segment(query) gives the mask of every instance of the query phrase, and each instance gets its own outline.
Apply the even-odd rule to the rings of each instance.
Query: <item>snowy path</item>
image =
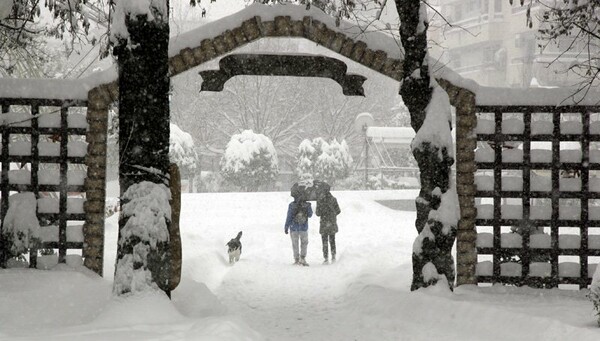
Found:
[[[263,282],[263,278],[254,281],[251,273],[247,271],[233,271],[226,277],[223,285],[216,293],[224,304],[229,308],[230,312],[241,315],[248,324],[266,337],[273,340],[302,339],[311,340],[319,339],[323,340],[332,339],[332,334],[341,337],[340,331],[349,331],[351,336],[356,333],[344,325],[348,322],[340,320],[336,313],[345,308],[343,298],[328,284],[320,281],[332,275],[324,273],[323,269],[302,269],[298,268],[291,271],[279,266],[269,266],[268,270],[278,273],[268,277],[275,281]],[[342,339],[353,339],[349,336]],[[255,269],[260,273],[264,270]]]
[[[206,283],[227,308],[228,313],[241,316],[249,325],[270,340],[333,340],[374,339],[373,330],[360,331],[356,322],[352,317],[354,308],[348,301],[348,287],[360,274],[384,272],[400,264],[410,262],[410,250],[405,247],[412,244],[415,234],[411,229],[415,214],[395,211],[373,202],[366,202],[360,194],[356,194],[358,201],[346,200],[340,202],[342,213],[339,218],[340,232],[337,236],[338,262],[330,265],[322,265],[321,245],[317,216],[310,219],[308,255],[307,259],[311,266],[301,267],[292,265],[291,238],[283,233],[283,222],[290,197],[283,192],[268,196],[269,202],[253,202],[249,193],[247,199],[234,202],[223,202],[218,194],[207,196],[204,202],[194,201],[192,206],[184,204],[182,211],[182,227],[192,221],[201,222],[199,228],[192,231],[182,228],[184,240],[196,240],[195,245],[184,246],[184,250],[200,247],[210,249],[209,245],[199,246],[200,240],[215,240],[220,242],[213,249],[197,259],[198,263],[214,262],[208,269],[222,272],[221,283]],[[225,265],[224,243],[242,229],[243,253],[241,261],[233,266]],[[397,228],[373,225],[374,218],[380,214],[395,215],[397,219],[385,219],[391,224],[398,224]],[[205,220],[192,217],[199,207],[208,208],[211,212],[220,211],[217,215]],[[184,271],[189,270],[198,281],[215,275],[203,274],[184,265]],[[269,212],[281,212],[279,217],[260,216],[263,205],[269,206]],[[356,215],[356,211],[363,211],[365,215]],[[216,258],[223,264],[214,264]],[[347,210],[355,213],[344,215]],[[410,279],[403,286],[408,287]]]
[[[415,213],[396,211],[379,204],[374,200],[407,199],[415,195],[414,191],[340,192],[336,194],[341,207],[340,232],[337,236],[339,261],[332,265],[322,265],[318,218],[312,218],[309,239],[308,268],[291,265],[292,256],[290,238],[283,233],[283,221],[290,196],[286,193],[229,193],[184,195],[181,225],[183,248],[183,268],[182,281],[169,301],[163,294],[151,293],[115,298],[111,294],[116,248],[117,216],[107,219],[105,278],[101,278],[82,268],[72,269],[63,265],[49,271],[22,269],[0,269],[0,340],[120,341],[155,340],[241,341],[284,340],[372,341],[487,340],[597,341],[600,335],[592,308],[585,291],[548,290],[497,286],[489,288],[462,286],[452,293],[440,286],[409,292],[412,271],[410,253],[416,233],[413,228]],[[232,267],[226,262],[225,244],[242,229],[244,248],[241,261]]]

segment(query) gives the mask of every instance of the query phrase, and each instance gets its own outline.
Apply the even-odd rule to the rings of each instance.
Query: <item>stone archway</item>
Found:
[[[247,19],[249,10],[210,24],[187,34],[187,37],[193,37],[194,32],[215,31],[220,33],[212,37],[202,39],[196,43],[189,43],[195,39],[176,44],[170,44],[169,75],[173,77],[216,58],[221,57],[238,48],[260,39],[281,37],[304,38],[362,65],[397,81],[402,80],[402,60],[390,56],[383,50],[370,48],[366,42],[352,38],[337,29],[333,18],[327,17],[321,21],[311,16],[300,16],[296,14],[297,20],[286,14],[289,10],[289,6],[272,6],[269,12]],[[103,238],[104,222],[103,218],[105,193],[104,188],[106,168],[106,134],[98,134],[90,137],[89,158],[95,162],[88,169],[88,193],[92,193],[88,200],[87,208],[92,215],[84,227],[84,235],[86,246],[84,253],[86,266],[100,273],[102,272]],[[474,213],[474,203],[471,196],[474,190],[473,179],[456,181],[461,210],[461,218],[458,229],[458,267],[457,271],[458,285],[474,283],[475,277],[476,252],[472,241],[476,236],[473,232],[474,227],[465,222],[471,221]],[[91,90],[88,95],[88,120],[106,131],[109,106],[118,99],[118,82],[114,80]],[[475,124],[466,113],[475,113],[475,98],[473,93],[440,79],[441,86],[449,93],[451,104],[457,108],[457,116],[470,118],[457,118],[457,135],[468,136]],[[461,139],[468,142],[464,145],[457,146],[457,179],[461,179],[463,174],[472,176],[471,168],[474,164],[474,156],[471,139]],[[376,40],[381,44],[383,42],[391,46],[399,45],[394,38],[380,33]],[[312,14],[316,12],[301,10],[305,13]]]
[[[187,47],[182,49],[169,59],[169,72],[171,76],[175,76],[199,65],[226,54],[235,49],[254,41],[264,38],[284,37],[297,38],[304,38],[314,42],[321,46],[348,58],[364,66],[396,80],[400,82],[402,74],[402,61],[388,56],[386,52],[369,48],[365,42],[353,39],[320,21],[306,15],[302,20],[292,20],[290,16],[277,16],[271,21],[263,21],[258,15],[250,19],[243,21],[240,26],[230,29],[211,39],[203,39],[198,46],[193,48]],[[389,36],[390,42],[396,44],[394,38]]]
[[[402,62],[398,59],[388,57],[387,52],[370,49],[365,42],[353,39],[344,34],[335,30],[335,24],[328,25],[307,15],[300,20],[292,20],[290,16],[275,16],[273,20],[264,21],[260,16],[254,16],[212,38],[204,39],[196,46],[182,48],[169,58],[169,75],[173,77],[211,60],[225,55],[234,49],[263,38],[276,37],[288,37],[305,38],[344,56],[375,71],[379,72],[398,81],[401,79]],[[103,266],[105,185],[106,179],[106,147],[107,137],[106,133],[96,133],[88,135],[88,174],[85,184],[88,197],[86,204],[86,211],[88,218],[84,226],[84,248],[85,266],[101,274]],[[117,79],[94,88],[88,92],[88,120],[93,128],[106,132],[108,124],[108,107],[117,100],[119,92]],[[393,38],[389,37],[390,41],[396,44]]]

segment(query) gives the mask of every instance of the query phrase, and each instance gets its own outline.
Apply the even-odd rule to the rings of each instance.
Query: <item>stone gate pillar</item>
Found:
[[[449,96],[451,104],[456,108],[456,183],[460,209],[460,217],[457,234],[457,286],[464,284],[477,284],[476,273],[477,256],[476,243],[477,235],[475,222],[476,216],[475,200],[476,188],[474,177],[476,171],[475,158],[475,149],[477,145],[476,137],[473,131],[477,125],[475,95],[470,91],[457,87],[443,79],[438,79],[438,83],[445,89]]]
[[[106,174],[108,111],[109,106],[117,96],[116,82],[109,85],[105,85],[92,89],[88,94],[87,120],[88,124],[88,131],[86,137],[88,145],[88,152],[86,157],[87,175],[85,181],[86,201],[84,207],[86,218],[83,228],[84,242],[82,253],[84,260],[84,265],[88,268],[102,276],[103,272],[105,203],[106,193]]]

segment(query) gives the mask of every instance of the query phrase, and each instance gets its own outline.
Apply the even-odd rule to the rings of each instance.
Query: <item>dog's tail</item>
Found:
[[[242,235],[242,231],[240,231],[235,239],[239,241],[241,239]]]

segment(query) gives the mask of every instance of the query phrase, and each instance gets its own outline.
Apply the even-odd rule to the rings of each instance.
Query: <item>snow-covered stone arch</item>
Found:
[[[381,32],[361,33],[357,28],[345,22],[336,27],[334,19],[317,10],[307,10],[298,6],[266,6],[257,4],[226,18],[208,24],[172,39],[169,50],[170,60],[169,65],[170,74],[174,76],[208,61],[217,58],[251,42],[264,38],[280,37],[305,38],[367,67],[399,81],[401,77],[402,64],[399,43],[390,35]]]
[[[381,32],[365,32],[355,24],[343,21],[337,26],[334,18],[315,8],[308,10],[303,6],[283,5],[270,6],[254,4],[243,10],[225,18],[209,23],[189,32],[171,38],[169,45],[169,73],[171,78],[209,61],[224,56],[242,46],[261,39],[279,37],[304,38],[343,56],[355,62],[398,81],[402,80],[402,50],[399,41],[391,35]],[[87,92],[88,112],[88,120],[97,133],[89,134],[89,161],[87,188],[89,195],[86,207],[91,216],[86,223],[86,266],[100,273],[102,272],[103,237],[104,223],[103,216],[105,195],[104,191],[106,167],[106,133],[109,106],[118,99],[118,89],[117,72],[113,69],[90,77],[84,89],[91,89]],[[457,107],[457,114],[469,112],[469,120],[457,120],[458,132],[468,136],[475,125],[474,96],[472,92],[457,87],[445,80],[441,84],[449,93],[451,103]],[[468,253],[469,257],[463,259],[472,259],[475,251],[468,235],[468,246],[460,249]],[[459,254],[459,283],[472,283],[471,276],[461,277],[461,258]],[[468,165],[460,167],[463,160],[472,160],[471,156],[457,157],[457,165],[462,169],[469,169]],[[473,141],[468,141],[464,149],[457,145],[457,152],[474,153],[469,149]],[[466,193],[472,192],[472,183],[464,185]],[[461,184],[458,184],[459,198],[469,198],[461,195]],[[457,239],[460,246],[461,237]],[[471,204],[460,205],[467,207]]]
[[[363,34],[354,24],[343,22],[337,27],[333,18],[316,9],[307,10],[300,6],[269,6],[254,4],[239,12],[186,33],[172,38],[169,45],[169,75],[173,77],[211,60],[223,56],[239,47],[263,38],[276,37],[288,37],[305,38],[344,56],[358,63],[399,81],[402,75],[401,49],[399,42],[389,35],[379,32]],[[88,177],[86,181],[86,190],[88,194],[86,209],[88,216],[84,230],[85,238],[85,265],[98,273],[102,273],[103,259],[104,213],[106,165],[106,131],[108,123],[108,107],[118,99],[118,73],[112,69],[89,77],[79,87],[75,84],[78,93],[89,89],[86,96],[88,107],[88,119],[91,131],[88,135]]]

